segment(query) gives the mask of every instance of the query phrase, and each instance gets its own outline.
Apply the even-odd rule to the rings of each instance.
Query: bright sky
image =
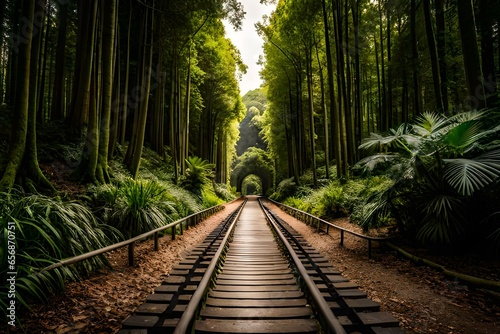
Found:
[[[248,66],[247,73],[242,78],[240,82],[240,89],[242,96],[249,91],[260,87],[262,81],[259,74],[261,67],[257,63],[259,59],[259,55],[263,54],[262,46],[263,42],[255,30],[255,23],[262,20],[262,16],[265,14],[269,15],[276,5],[264,5],[259,3],[259,0],[240,0],[244,7],[246,13],[241,30],[235,32],[233,28],[225,22],[226,30],[226,35],[230,38],[232,42],[240,51],[243,61]]]

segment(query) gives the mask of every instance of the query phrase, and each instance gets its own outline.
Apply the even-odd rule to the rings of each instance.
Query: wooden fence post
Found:
[[[158,251],[159,249],[159,234],[160,233],[156,232],[154,234],[154,251]]]
[[[133,242],[128,245],[128,264],[129,266],[133,266],[134,264],[134,252],[135,242]]]

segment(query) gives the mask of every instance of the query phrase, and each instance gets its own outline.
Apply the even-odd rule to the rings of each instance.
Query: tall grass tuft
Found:
[[[166,188],[156,181],[149,181],[128,179],[120,186],[119,191],[120,195],[111,217],[112,224],[128,238],[141,234],[162,226],[168,222],[172,221],[169,215],[176,213],[174,203],[168,200]]]
[[[79,203],[36,194],[32,195],[27,195],[18,190],[13,190],[9,193],[0,194],[0,207],[2,211],[0,219],[0,279],[5,285],[8,269],[6,252],[8,248],[8,230],[9,222],[14,223],[17,277],[16,282],[16,297],[22,305],[27,306],[30,300],[46,301],[51,292],[63,290],[66,279],[75,279],[107,264],[105,257],[95,257],[73,266],[46,271],[40,270],[62,259],[73,257],[90,251],[104,247],[120,239],[121,235],[116,229],[101,223],[93,216],[92,212]],[[6,305],[7,286],[3,285],[0,288],[0,305],[3,311]]]

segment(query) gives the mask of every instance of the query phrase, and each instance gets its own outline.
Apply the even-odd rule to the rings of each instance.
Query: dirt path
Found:
[[[480,295],[470,291],[465,287],[446,280],[438,273],[424,267],[416,267],[406,261],[399,259],[390,252],[376,252],[373,260],[368,260],[365,242],[346,236],[345,247],[340,247],[337,240],[331,236],[317,233],[311,228],[274,208],[273,211],[286,220],[301,233],[348,278],[360,285],[374,301],[381,303],[382,309],[393,313],[400,321],[402,326],[407,333],[467,333],[496,334],[500,325],[500,308]],[[24,314],[22,318],[26,333],[114,333],[120,329],[121,323],[161,282],[175,264],[217,226],[240,203],[231,203],[222,211],[198,225],[195,229],[190,229],[173,241],[168,236],[160,239],[160,252],[153,252],[151,240],[136,246],[137,265],[128,268],[126,249],[117,250],[108,256],[113,266],[113,271],[104,270],[85,280],[68,285],[65,293],[53,297],[49,305],[34,305],[31,311]],[[19,329],[12,333],[22,333]]]
[[[436,333],[495,334],[500,332],[500,307],[479,292],[470,291],[467,287],[446,279],[441,274],[430,268],[416,266],[411,263],[396,256],[393,252],[378,250],[370,260],[367,255],[367,242],[346,234],[344,247],[340,246],[338,236],[334,231],[329,235],[321,233],[279,210],[276,206],[269,204],[271,209],[307,239],[311,245],[318,249],[344,276],[357,283],[362,290],[366,291],[371,299],[381,304],[381,309],[392,312],[407,333]]]

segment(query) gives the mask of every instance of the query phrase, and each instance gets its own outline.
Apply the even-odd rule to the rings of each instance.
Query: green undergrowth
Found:
[[[392,181],[384,176],[376,176],[368,178],[359,178],[346,181],[340,180],[335,180],[329,181],[326,185],[314,190],[310,188],[306,190],[305,187],[300,187],[295,195],[288,197],[282,201],[283,203],[321,218],[328,219],[351,216],[351,219],[355,220],[368,198],[374,194],[384,190],[392,185]]]
[[[64,290],[65,281],[78,279],[101,267],[108,265],[106,257],[96,257],[74,265],[47,271],[40,270],[55,263],[59,260],[76,256],[109,245],[122,239],[121,233],[116,229],[100,221],[89,208],[78,201],[36,194],[28,194],[18,189],[14,189],[9,193],[1,193],[0,198],[0,255],[0,278],[3,285],[0,286],[0,304],[2,313],[6,312],[7,302],[14,299],[8,295],[14,293],[18,311],[21,306],[26,307],[32,301],[47,301],[52,292]],[[11,272],[15,272],[15,293],[8,283],[7,279],[12,276]]]
[[[0,194],[0,288],[0,313],[6,318],[9,289],[9,254],[15,252],[16,288],[15,294],[19,311],[34,302],[46,302],[54,292],[63,291],[66,282],[80,279],[109,264],[103,255],[77,264],[47,271],[41,270],[59,261],[101,248],[151,230],[207,208],[227,202],[235,198],[231,188],[211,182],[210,176],[196,171],[204,178],[201,183],[194,179],[194,184],[199,188],[189,191],[175,184],[172,169],[166,160],[145,147],[138,178],[134,180],[122,162],[126,148],[118,146],[113,160],[109,162],[111,183],[98,185],[91,184],[76,187],[78,181],[66,179],[61,183],[64,189],[70,188],[83,189],[83,191],[67,193],[62,191],[52,196],[26,192],[22,189],[13,189],[8,193]],[[50,165],[57,161],[68,169],[76,169],[81,147],[77,140],[64,142],[63,137],[46,134],[39,159]],[[51,141],[59,142],[52,148]],[[199,161],[194,159],[193,164]]]

